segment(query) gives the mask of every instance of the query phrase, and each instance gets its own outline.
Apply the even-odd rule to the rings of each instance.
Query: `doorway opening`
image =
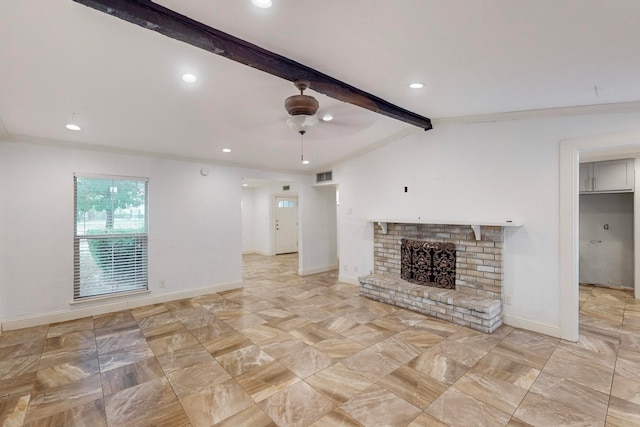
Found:
[[[640,131],[636,131],[605,136],[564,139],[560,145],[560,307],[560,337],[570,341],[577,341],[579,336],[579,268],[580,262],[579,201],[579,174],[580,160],[586,161],[590,155],[613,156],[635,158],[635,169],[638,170],[640,151]],[[640,298],[640,223],[638,215],[634,215],[634,244],[634,288],[635,298]],[[634,200],[634,212],[640,212],[639,206],[640,200],[637,196]],[[639,188],[640,177],[636,174],[634,187]]]
[[[275,216],[275,254],[277,255],[298,252],[298,197],[275,196],[274,204]]]

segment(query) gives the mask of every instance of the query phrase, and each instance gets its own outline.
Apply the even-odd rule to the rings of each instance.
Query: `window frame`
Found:
[[[73,173],[73,180],[73,257],[73,274],[72,303],[82,302],[149,292],[149,269],[148,265],[149,253],[149,178],[128,176],[87,173]],[[144,222],[143,232],[125,233],[107,233],[92,235],[87,233],[85,228],[84,234],[78,234],[78,227],[79,223],[78,216],[79,209],[78,190],[78,178],[98,180],[127,181],[144,184],[143,214]],[[141,255],[143,260],[141,268],[136,265],[134,270],[136,277],[135,282],[140,284],[123,286],[123,290],[113,290],[109,292],[94,293],[82,295],[81,262],[81,240],[108,239],[112,240],[119,239],[128,239],[134,237],[136,249],[141,242],[143,250]],[[98,282],[94,283],[99,286]]]

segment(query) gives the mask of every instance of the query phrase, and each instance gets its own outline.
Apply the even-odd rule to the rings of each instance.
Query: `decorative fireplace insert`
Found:
[[[401,239],[401,276],[403,280],[416,284],[448,289],[455,289],[456,263],[456,249],[453,243],[430,242],[417,240]]]

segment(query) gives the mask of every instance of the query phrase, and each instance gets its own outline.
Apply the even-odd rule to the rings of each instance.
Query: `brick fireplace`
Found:
[[[359,277],[361,295],[369,298],[412,310],[484,332],[491,333],[501,326],[503,321],[502,300],[503,265],[503,226],[521,226],[508,220],[502,225],[451,225],[402,222],[374,222],[374,274]],[[428,252],[418,251],[418,262],[424,265],[414,270],[433,279],[439,274],[435,269],[435,264],[431,258],[436,252],[445,248],[454,253],[447,261],[455,263],[455,269],[447,267],[447,262],[440,262],[451,273],[450,277],[439,282],[455,282],[453,289],[436,284],[434,280],[427,280],[427,284],[407,276],[407,269],[401,266],[407,263],[407,249],[402,242],[409,243],[410,247],[421,247]],[[421,272],[425,264],[429,265],[426,274]]]
[[[456,261],[455,288],[494,298],[501,299],[502,295],[503,267],[503,228],[499,226],[482,226],[481,240],[476,240],[474,232],[469,226],[447,225],[417,224],[388,223],[386,235],[378,226],[374,226],[374,274],[388,274],[400,277],[401,273],[401,239],[407,239],[449,243],[454,244],[456,248]]]

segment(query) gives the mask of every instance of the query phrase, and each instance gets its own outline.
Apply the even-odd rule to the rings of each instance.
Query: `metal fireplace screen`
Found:
[[[402,279],[412,283],[448,289],[455,289],[455,276],[456,254],[455,245],[451,243],[428,242],[416,240],[401,239],[401,275]]]

